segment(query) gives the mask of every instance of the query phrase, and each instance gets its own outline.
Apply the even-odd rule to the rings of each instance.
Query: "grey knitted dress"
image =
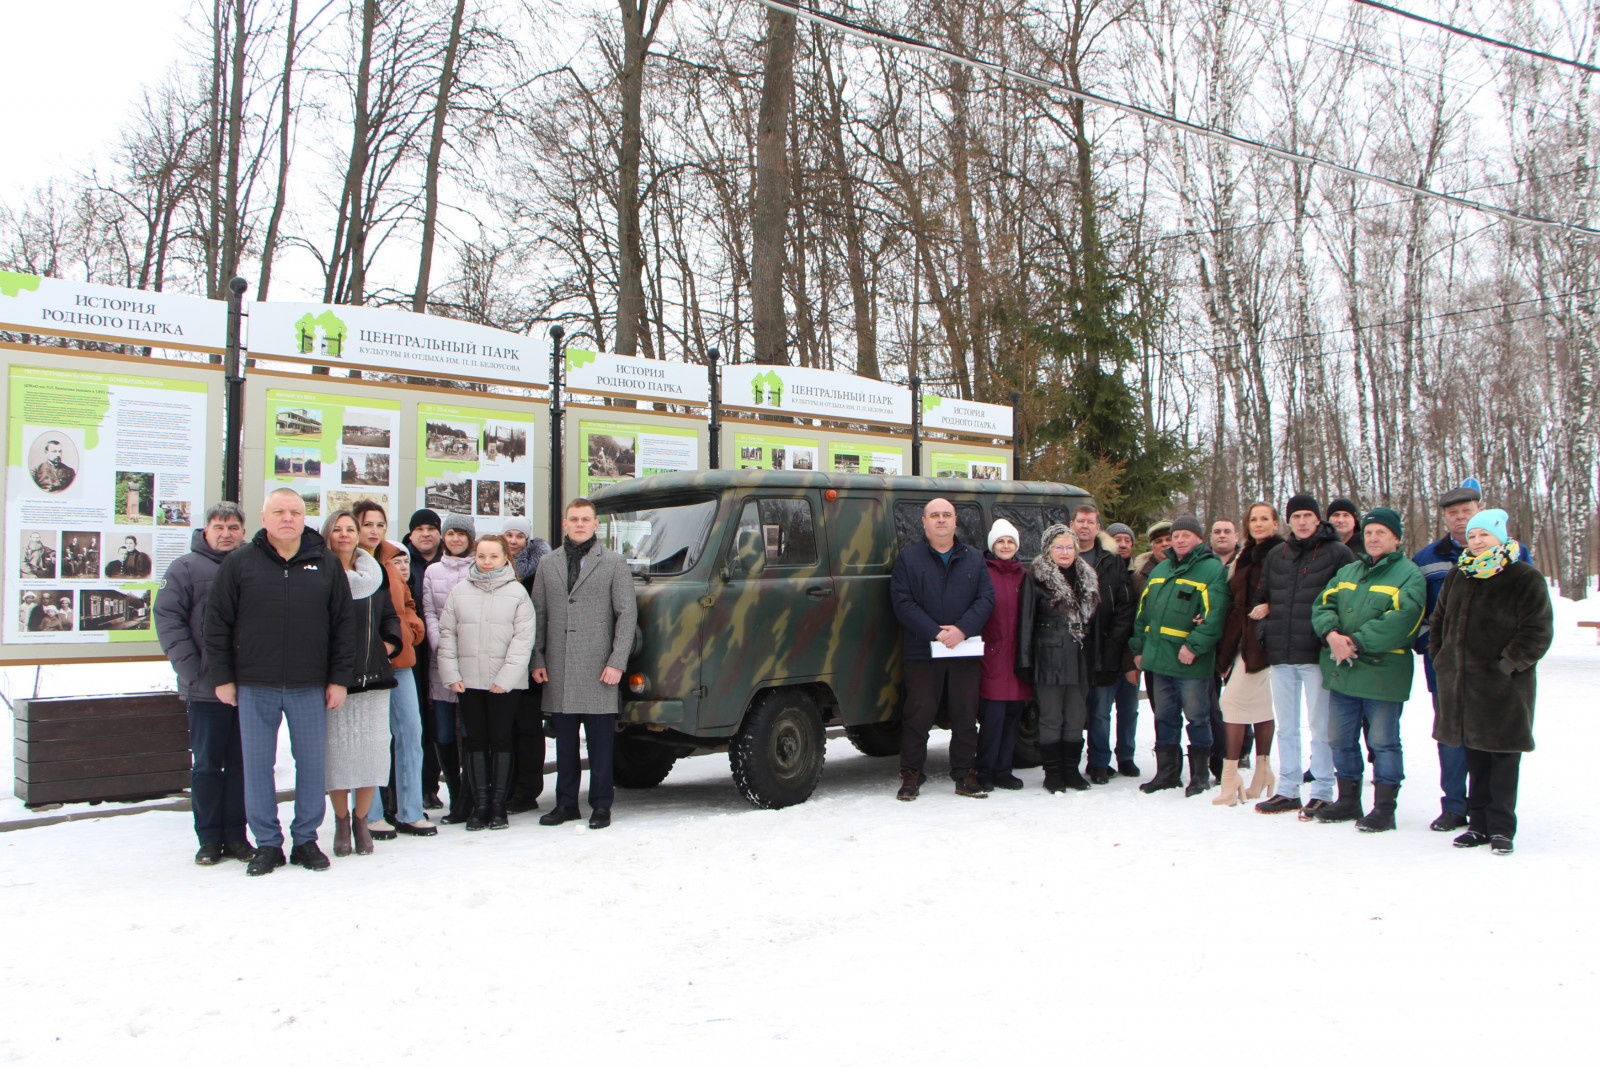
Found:
[[[327,713],[326,763],[325,788],[330,791],[380,786],[387,783],[390,765],[391,737],[389,723],[390,690],[376,690],[349,694],[340,708]],[[381,566],[364,550],[356,549],[357,571],[347,573],[353,599],[358,603],[382,590],[384,580]]]

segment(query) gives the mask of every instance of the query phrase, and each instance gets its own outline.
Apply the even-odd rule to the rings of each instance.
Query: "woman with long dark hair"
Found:
[[[1260,642],[1249,604],[1259,585],[1266,554],[1283,543],[1277,510],[1266,502],[1256,502],[1248,510],[1245,522],[1246,536],[1243,546],[1229,565],[1229,587],[1231,598],[1215,662],[1226,681],[1220,700],[1225,739],[1220,795],[1212,801],[1214,805],[1236,806],[1242,799],[1254,799],[1272,790],[1274,779],[1269,761],[1274,732],[1274,708],[1267,651]],[[1255,759],[1251,783],[1246,789],[1238,772],[1246,737],[1252,726],[1255,734]]]

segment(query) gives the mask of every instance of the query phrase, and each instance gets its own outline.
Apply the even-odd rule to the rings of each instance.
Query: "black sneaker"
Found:
[[[505,804],[507,814],[519,814],[539,810],[540,806],[536,796],[518,789],[510,795]]]
[[[1446,811],[1441,813],[1430,825],[1430,830],[1438,832],[1448,832],[1462,829],[1468,825],[1468,820],[1466,816],[1453,812]]]
[[[290,863],[304,867],[310,871],[325,871],[331,866],[331,862],[313,840],[294,846],[290,853]]]
[[[1490,840],[1491,854],[1502,856],[1514,854],[1513,838],[1502,835],[1493,835]]]
[[[269,874],[275,869],[285,864],[285,858],[282,849],[277,847],[258,847],[254,852],[247,866],[247,876],[259,876]]]
[[[249,862],[254,854],[255,850],[250,844],[248,840],[227,841],[224,845],[224,853],[230,858],[243,862]]]
[[[574,807],[557,807],[539,818],[539,824],[543,826],[556,826],[569,821],[579,820],[582,816],[579,809]]]
[[[1142,773],[1139,767],[1130,759],[1124,759],[1118,761],[1118,773],[1124,777],[1139,777]]]
[[[195,855],[194,861],[197,865],[208,866],[217,865],[224,859],[225,853],[224,845],[217,843],[212,844],[202,844]]]
[[[1107,785],[1114,775],[1114,772],[1108,767],[1090,767],[1088,774],[1089,781],[1094,785]]]
[[[425,792],[423,800],[423,806],[424,810],[441,810],[445,806],[436,789],[429,792]]]
[[[611,820],[611,814],[609,809],[595,809],[591,814],[588,824],[589,828],[593,830],[603,829],[609,827]]]
[[[1313,799],[1305,803],[1298,816],[1300,821],[1313,821],[1317,812],[1331,806],[1329,801],[1318,799]]]
[[[1255,809],[1258,813],[1267,814],[1278,814],[1301,810],[1302,804],[1298,798],[1278,794],[1256,804]]]
[[[1469,830],[1453,839],[1453,846],[1459,848],[1469,848],[1478,847],[1490,843],[1490,837],[1478,831]]]
[[[1024,788],[1024,782],[1019,778],[1013,774],[1004,774],[996,777],[994,781],[994,787],[999,789],[1010,790],[1020,790]]]

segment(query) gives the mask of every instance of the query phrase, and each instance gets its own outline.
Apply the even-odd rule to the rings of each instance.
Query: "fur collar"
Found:
[[[1036,556],[1029,568],[1031,576],[1046,592],[1052,611],[1064,617],[1072,634],[1081,642],[1084,631],[1098,608],[1100,598],[1097,572],[1080,554],[1074,561],[1071,578],[1044,555]]]

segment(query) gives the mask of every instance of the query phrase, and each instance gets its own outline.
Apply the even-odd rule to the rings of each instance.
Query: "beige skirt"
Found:
[[[1273,720],[1273,704],[1269,669],[1247,674],[1241,653],[1236,659],[1229,680],[1224,687],[1220,699],[1220,708],[1224,723],[1249,724]]]

